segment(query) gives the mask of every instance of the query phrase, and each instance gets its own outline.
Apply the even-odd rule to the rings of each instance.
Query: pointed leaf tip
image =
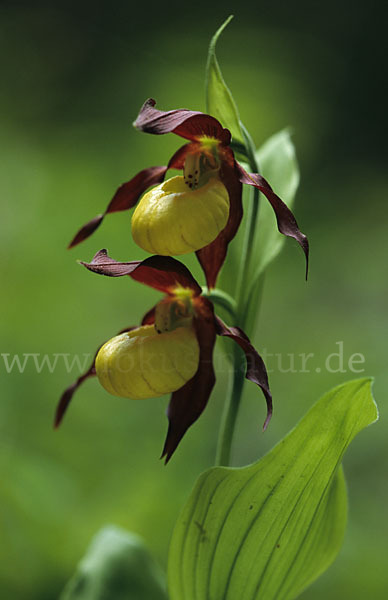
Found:
[[[241,129],[239,116],[237,107],[231,92],[224,79],[216,56],[216,44],[221,34],[233,18],[231,14],[215,33],[210,42],[206,70],[206,94],[207,112],[217,118],[224,126],[230,130],[233,140],[243,144],[244,138]]]
[[[234,16],[235,15],[231,14],[226,19],[221,25],[215,33],[212,38],[210,44],[215,46],[220,36],[232,20],[233,20]]]

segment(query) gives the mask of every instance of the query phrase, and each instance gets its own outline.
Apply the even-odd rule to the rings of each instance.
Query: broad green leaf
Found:
[[[206,98],[207,112],[219,120],[223,126],[229,129],[234,140],[240,143],[245,142],[241,130],[237,107],[231,93],[224,80],[216,55],[215,50],[218,38],[234,16],[230,16],[217,31],[210,42],[206,70]]]
[[[169,590],[171,600],[292,600],[330,565],[339,551],[343,537],[346,519],[346,489],[340,464],[345,450],[357,433],[377,419],[377,409],[371,394],[371,383],[369,379],[359,379],[340,386],[329,392],[315,404],[292,432],[268,454],[253,465],[239,469],[219,467],[210,469],[200,477],[175,527],[171,544],[169,560]]]
[[[299,184],[299,171],[294,146],[288,131],[283,130],[268,139],[261,148],[257,151],[256,156],[261,174],[265,177],[278,196],[292,209],[295,195]],[[275,215],[272,208],[266,198],[261,194],[258,215],[256,239],[252,252],[251,269],[251,280],[256,280],[269,264],[280,252],[287,238],[278,232]],[[302,253],[300,257],[301,263],[303,259]],[[293,242],[288,239],[289,245]]]
[[[139,537],[116,527],[109,526],[101,530],[93,540],[85,556],[79,565],[75,574],[69,582],[61,596],[61,600],[167,600],[167,595],[164,589],[163,576]]]

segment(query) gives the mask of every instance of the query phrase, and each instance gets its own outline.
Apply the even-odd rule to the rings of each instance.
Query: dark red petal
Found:
[[[209,398],[215,382],[215,377],[212,359],[216,333],[213,306],[207,299],[201,297],[196,300],[197,317],[193,320],[200,348],[200,357],[198,370],[194,377],[181,388],[172,394],[167,413],[169,424],[167,435],[163,450],[162,457],[166,457],[165,462],[168,462],[187,430],[198,418],[206,407]]]
[[[187,268],[181,263],[172,257],[162,256],[153,256],[142,261],[122,262],[118,262],[109,257],[106,250],[102,248],[94,257],[91,263],[80,262],[89,270],[102,275],[113,277],[118,277],[128,275],[135,280],[168,294],[173,294],[176,287],[180,286],[186,288],[191,288],[195,296],[201,295],[202,290]]]
[[[152,99],[148,99],[142,107],[134,124],[136,128],[144,132],[159,135],[169,133],[174,133],[186,139],[195,141],[204,136],[218,139],[222,144],[226,145],[230,144],[231,136],[230,132],[222,127],[218,120],[211,116],[197,111],[192,111],[185,109],[180,109],[168,111],[161,111],[154,108],[156,102]]]
[[[89,378],[96,375],[95,366],[95,356],[93,360],[92,364],[87,371],[83,374],[72,384],[65,390],[61,397],[57,407],[55,416],[54,425],[55,428],[59,427],[64,416],[75,392],[82,383]]]
[[[150,310],[144,315],[142,320],[141,323],[142,326],[147,325],[151,325],[155,323],[155,308],[157,307],[154,307]]]
[[[183,170],[186,156],[191,151],[195,148],[197,144],[190,142],[179,148],[171,158],[168,164],[168,169]]]
[[[306,280],[308,272],[309,245],[307,237],[300,231],[295,218],[292,212],[282,200],[275,194],[267,181],[260,174],[250,174],[245,171],[242,166],[236,163],[239,174],[239,178],[241,182],[255,187],[261,191],[268,199],[275,213],[277,221],[278,229],[281,233],[289,237],[295,238],[304,251],[306,261]]]
[[[234,157],[231,149],[224,149],[224,158],[220,172],[221,179],[228,191],[230,203],[230,212],[228,221],[226,226],[212,243],[196,252],[197,257],[205,273],[208,288],[215,287],[218,274],[223,264],[226,257],[228,245],[235,236],[239,227],[243,215],[242,198],[242,185],[236,170]]]
[[[98,348],[93,359],[93,361],[89,368],[73,383],[65,390],[61,397],[57,407],[54,422],[54,427],[58,428],[62,421],[65,414],[74,394],[84,381],[91,377],[96,376],[95,364],[95,360],[99,351],[103,344],[101,344]],[[135,328],[133,327],[122,329],[117,335],[125,332],[130,331]]]
[[[268,377],[265,365],[262,359],[251,343],[249,339],[243,331],[237,327],[228,327],[220,318],[216,317],[217,334],[223,336],[229,337],[239,344],[246,356],[247,365],[246,378],[255,383],[261,388],[265,397],[267,405],[267,416],[262,429],[265,430],[272,416],[272,396],[269,388]]]
[[[116,192],[104,213],[95,217],[81,228],[67,247],[71,248],[88,238],[99,226],[106,215],[111,213],[128,210],[136,204],[140,196],[150,187],[163,182],[168,167],[164,166],[157,166],[144,169],[128,182],[121,185]]]

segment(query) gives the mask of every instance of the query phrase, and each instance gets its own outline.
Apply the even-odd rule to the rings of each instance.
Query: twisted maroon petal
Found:
[[[157,166],[144,169],[128,182],[121,185],[117,190],[104,213],[97,216],[87,223],[79,230],[70,243],[68,247],[70,249],[86,239],[98,228],[107,214],[127,210],[133,207],[137,202],[140,196],[150,187],[163,182],[168,167],[164,166]]]
[[[95,363],[96,358],[99,351],[105,342],[98,347],[92,362],[89,368],[74,382],[64,391],[57,406],[54,422],[54,427],[58,428],[61,423],[71,401],[74,394],[81,385],[85,381],[91,377],[96,376]],[[130,331],[134,329],[134,327],[129,327],[120,331],[117,335]]]
[[[243,214],[242,197],[242,185],[236,170],[233,152],[227,147],[223,152],[224,157],[220,171],[220,177],[228,191],[230,204],[229,218],[225,227],[213,242],[196,252],[197,257],[205,273],[207,285],[209,289],[215,287],[217,278],[220,270],[225,260],[228,246],[236,234],[242,219]]]
[[[194,377],[181,388],[173,393],[167,411],[169,425],[167,435],[162,454],[167,464],[187,430],[200,416],[206,406],[215,382],[215,377],[212,358],[216,335],[214,312],[211,302],[203,297],[198,297],[195,302],[196,314],[194,325],[200,349],[199,367]]]
[[[134,207],[142,194],[150,187],[162,183],[168,170],[173,169],[181,170],[184,166],[184,160],[192,145],[189,143],[180,148],[171,158],[167,166],[158,166],[145,169],[140,172],[128,182],[121,185],[117,190],[104,213],[96,216],[81,228],[70,243],[68,247],[70,249],[89,237],[100,225],[107,214],[128,210]]]
[[[267,415],[263,427],[264,431],[267,427],[272,415],[272,396],[269,388],[268,377],[265,365],[262,359],[244,332],[239,327],[229,327],[218,317],[216,317],[216,331],[218,335],[229,337],[235,341],[242,349],[246,356],[247,365],[246,378],[256,384],[260,387],[265,397],[267,406]]]
[[[141,108],[138,116],[134,124],[136,128],[144,132],[159,135],[169,133],[173,133],[191,141],[196,141],[202,137],[209,137],[217,139],[224,145],[228,145],[231,140],[231,136],[230,132],[222,127],[218,120],[211,116],[197,111],[192,111],[185,109],[180,109],[168,111],[161,111],[154,108],[156,103],[154,99],[148,99]]]
[[[176,288],[179,286],[192,289],[195,297],[200,295],[202,290],[187,268],[181,263],[172,257],[162,256],[153,256],[148,258],[143,261],[118,262],[109,257],[106,250],[102,248],[94,257],[91,263],[80,262],[89,270],[99,274],[111,277],[119,277],[128,275],[133,279],[168,294],[174,294]]]
[[[236,166],[238,171],[239,179],[243,184],[247,184],[255,187],[261,191],[266,197],[270,203],[275,213],[279,232],[289,237],[296,239],[305,254],[306,262],[306,280],[308,273],[309,245],[307,237],[300,231],[294,215],[284,202],[275,194],[267,181],[260,175],[247,173],[240,164],[236,162]]]

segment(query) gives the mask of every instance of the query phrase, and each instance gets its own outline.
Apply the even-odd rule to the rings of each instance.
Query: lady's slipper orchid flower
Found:
[[[272,401],[266,369],[263,361],[242,330],[236,327],[229,327],[216,316],[211,302],[201,295],[201,288],[184,265],[171,257],[153,256],[143,261],[127,262],[117,262],[108,256],[105,249],[96,254],[91,263],[81,263],[90,271],[112,277],[128,276],[164,293],[165,297],[144,316],[140,327],[126,329],[100,347],[89,369],[63,393],[57,409],[55,425],[59,425],[75,391],[88,378],[96,375],[105,389],[112,394],[135,399],[155,397],[172,392],[167,412],[169,427],[162,455],[168,461],[187,430],[198,418],[206,406],[215,382],[215,377],[212,358],[216,335],[231,337],[245,352],[247,364],[246,377],[261,387],[267,403],[267,415],[264,425],[265,430],[272,415]]]
[[[166,112],[155,109],[155,100],[149,99],[144,104],[134,124],[136,128],[144,132],[159,135],[171,132],[190,141],[174,154],[167,166],[156,166],[143,170],[132,179],[119,187],[105,212],[97,216],[80,229],[68,247],[73,247],[91,235],[101,223],[106,214],[131,209],[147,189],[153,186],[157,186],[144,196],[133,215],[132,230],[135,241],[147,251],[163,255],[175,255],[195,251],[205,273],[208,287],[214,287],[220,269],[225,259],[229,242],[234,238],[242,218],[242,184],[253,186],[260,190],[269,201],[275,213],[279,231],[286,236],[296,239],[305,253],[307,267],[309,247],[307,238],[299,229],[293,214],[260,174],[248,174],[235,159],[231,146],[231,134],[214,117],[200,112],[181,109]],[[183,177],[175,177],[163,183],[167,169],[183,170]]]

